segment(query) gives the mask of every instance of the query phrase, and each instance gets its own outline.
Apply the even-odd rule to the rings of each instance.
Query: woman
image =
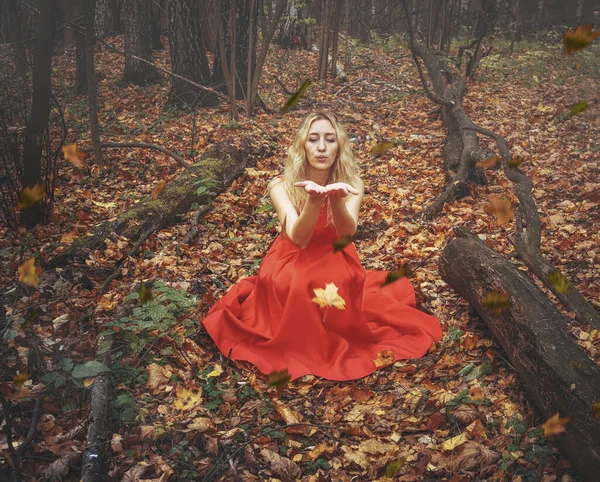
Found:
[[[289,151],[284,174],[270,182],[269,192],[283,230],[265,256],[258,275],[241,280],[211,309],[202,323],[223,354],[253,363],[264,373],[287,369],[293,379],[310,373],[332,380],[349,380],[364,377],[376,369],[375,361],[383,351],[395,360],[419,357],[426,353],[433,340],[441,339],[441,328],[437,319],[416,309],[414,291],[406,277],[383,286],[387,273],[383,271],[366,271],[362,268],[353,244],[338,241],[353,235],[357,227],[359,210],[364,190],[346,132],[334,115],[328,112],[315,112],[304,120]]]

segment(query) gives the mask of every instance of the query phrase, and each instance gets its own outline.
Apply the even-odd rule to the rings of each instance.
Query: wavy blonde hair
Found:
[[[326,111],[317,111],[307,115],[297,132],[294,141],[288,150],[287,160],[284,167],[283,180],[288,196],[299,212],[308,196],[305,190],[294,186],[295,182],[306,180],[307,172],[307,160],[305,145],[311,125],[315,121],[324,119],[329,121],[333,127],[337,138],[338,150],[327,183],[343,182],[355,187],[360,179],[358,166],[355,160],[349,138],[344,128],[333,113]]]

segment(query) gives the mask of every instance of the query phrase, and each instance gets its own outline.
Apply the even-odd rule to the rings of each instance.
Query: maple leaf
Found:
[[[579,102],[570,106],[570,115],[573,116],[577,115],[584,111],[588,108],[588,104],[585,102]]]
[[[544,436],[555,435],[560,433],[566,430],[565,427],[569,420],[568,416],[563,418],[559,417],[559,413],[557,413],[549,418],[542,426],[544,430]]]
[[[387,141],[389,142],[379,142],[372,147],[370,151],[371,155],[375,157],[378,157],[382,155],[389,149],[394,146],[394,143]]]
[[[546,276],[547,281],[561,294],[570,294],[571,290],[571,283],[559,270],[555,270],[548,273]]]
[[[389,271],[385,279],[380,286],[381,288],[394,282],[404,277],[408,274],[408,268],[405,266],[400,266],[397,270]]]
[[[476,168],[480,168],[497,169],[501,167],[502,163],[502,158],[499,156],[494,156],[478,162],[475,165]]]
[[[176,397],[177,397],[173,403],[173,408],[183,411],[190,410],[196,407],[202,403],[202,392],[201,387],[196,391],[186,389],[182,387],[178,387],[176,391]]]
[[[301,97],[304,92],[312,83],[311,79],[306,79],[301,86],[288,100],[284,105],[281,110],[282,113],[288,112],[287,111],[292,108],[295,108]]]
[[[278,389],[278,390],[282,390],[289,382],[291,378],[287,368],[281,371],[272,371],[267,377],[266,382],[267,386],[274,387]]]
[[[509,294],[499,289],[493,289],[486,294],[482,301],[483,306],[489,309],[495,313],[500,313],[506,309],[510,306],[511,302],[509,298]]]
[[[83,153],[77,150],[76,143],[70,143],[72,144],[67,144],[62,147],[63,152],[65,160],[71,162],[74,166],[82,168],[83,164],[80,157]]]
[[[35,288],[38,288],[40,281],[39,275],[43,272],[43,267],[35,265],[35,258],[31,258],[18,267],[19,277],[19,282],[26,284]]]
[[[497,224],[501,226],[508,223],[513,216],[513,212],[511,208],[511,201],[505,197],[493,196],[488,196],[489,202],[484,206],[484,210],[486,213],[495,215],[497,220]]]
[[[20,201],[17,205],[17,209],[21,209],[28,208],[32,206],[39,201],[44,198],[46,194],[43,186],[38,183],[31,187],[28,186],[24,188],[22,192]]]
[[[565,56],[570,56],[575,52],[583,49],[591,44],[593,40],[597,38],[600,34],[600,31],[593,30],[593,24],[589,24],[585,25],[578,25],[576,29],[573,32],[570,28],[564,33],[563,42],[565,46]]]
[[[160,180],[154,187],[151,194],[152,199],[156,200],[161,192],[163,191],[165,186],[166,182],[165,180]]]
[[[338,290],[337,286],[333,283],[326,283],[325,289],[321,288],[312,289],[316,295],[311,301],[319,305],[321,308],[329,306],[334,307],[341,310],[345,310],[345,300],[338,294]]]
[[[339,251],[349,244],[353,241],[353,236],[349,235],[345,235],[340,238],[335,240],[334,240],[333,244],[334,248],[334,253]]]
[[[379,369],[379,368],[383,368],[390,365],[394,362],[394,353],[389,350],[383,350],[378,352],[378,356],[374,361],[375,366]]]

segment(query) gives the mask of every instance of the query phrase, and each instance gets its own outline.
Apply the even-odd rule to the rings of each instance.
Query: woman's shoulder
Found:
[[[268,182],[268,189],[271,190],[274,186],[279,185],[283,185],[284,177],[284,176],[285,175],[281,174],[276,176]]]

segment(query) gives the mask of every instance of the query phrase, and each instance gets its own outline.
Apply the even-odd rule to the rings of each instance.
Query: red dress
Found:
[[[231,288],[212,308],[202,323],[222,353],[227,356],[231,352],[231,359],[249,361],[265,374],[288,369],[293,380],[308,373],[332,380],[349,380],[364,377],[376,369],[374,361],[382,351],[393,351],[394,360],[421,357],[428,351],[433,340],[441,340],[442,333],[438,319],[416,309],[414,289],[405,277],[381,288],[387,274],[385,271],[364,271],[353,244],[348,245],[338,252],[334,252],[333,243],[336,238],[335,228],[327,223],[327,210],[323,208],[308,246],[301,250],[287,237],[278,236],[271,246],[262,263],[258,275],[243,279]],[[334,283],[345,303],[345,310],[330,306],[321,307],[313,301],[315,294],[314,289],[324,289],[328,283]]]

